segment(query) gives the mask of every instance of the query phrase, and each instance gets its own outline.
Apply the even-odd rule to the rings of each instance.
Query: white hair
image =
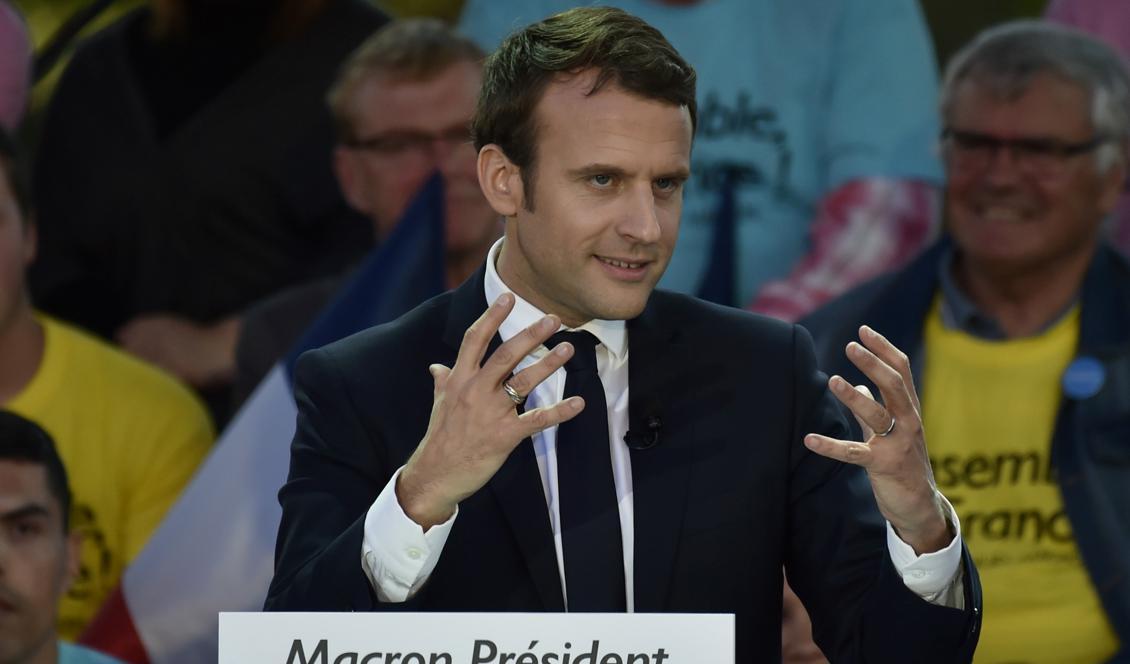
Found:
[[[953,106],[956,89],[964,80],[974,80],[1002,99],[1015,99],[1022,95],[1036,76],[1050,74],[1080,86],[1089,93],[1091,122],[1096,135],[1106,140],[1095,152],[1097,166],[1103,173],[1117,163],[1127,163],[1130,146],[1130,79],[1125,62],[1113,48],[1078,30],[1060,25],[1033,20],[1008,22],[984,31],[950,60],[944,76],[940,103],[943,118],[948,118]]]

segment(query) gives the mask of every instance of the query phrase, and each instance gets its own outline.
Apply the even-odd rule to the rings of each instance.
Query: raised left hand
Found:
[[[840,376],[831,376],[829,386],[834,395],[853,412],[863,429],[865,442],[840,440],[813,433],[805,437],[805,445],[814,452],[830,458],[860,466],[866,470],[881,513],[892,525],[900,537],[920,555],[944,548],[952,539],[941,498],[936,488],[924,437],[920,405],[907,356],[881,335],[866,325],[860,328],[860,342],[850,342],[846,349],[847,357],[879,388],[882,403],[875,400],[865,386],[854,387]]]

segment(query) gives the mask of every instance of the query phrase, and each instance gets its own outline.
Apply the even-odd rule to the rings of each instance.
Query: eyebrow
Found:
[[[1002,135],[950,127],[943,130],[942,137],[949,135],[993,142],[1004,143],[1041,143],[1064,144],[1074,143],[1073,139],[1047,134],[1017,135]],[[1095,136],[1088,140],[1094,140]],[[1087,138],[1081,141],[1086,142]]]
[[[4,521],[8,522],[21,520],[26,518],[37,517],[49,518],[50,512],[46,506],[36,503],[32,503],[1,514],[0,515],[0,521]]]
[[[626,175],[626,171],[622,168],[610,164],[590,163],[575,169],[569,169],[568,174],[573,177],[582,177],[600,174],[614,175],[621,176]]]
[[[620,176],[621,177],[627,175],[627,171],[620,167],[609,164],[593,163],[578,168],[567,171],[570,177],[579,178],[600,174]],[[689,168],[681,167],[671,172],[658,174],[655,179],[667,178],[672,179],[687,180],[690,176]]]

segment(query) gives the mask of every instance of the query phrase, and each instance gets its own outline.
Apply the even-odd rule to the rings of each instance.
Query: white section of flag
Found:
[[[273,573],[274,545],[282,512],[276,496],[287,475],[297,413],[288,372],[283,364],[278,362],[230,424],[215,448],[145,548],[123,575],[122,590],[135,627],[153,664],[180,664],[216,661],[219,610],[260,611]]]

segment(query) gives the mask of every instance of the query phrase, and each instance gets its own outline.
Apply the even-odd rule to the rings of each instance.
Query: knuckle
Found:
[[[549,412],[543,409],[540,409],[532,413],[531,418],[531,424],[536,427],[539,431],[548,427],[552,424],[552,420],[550,419]]]
[[[521,372],[512,376],[506,381],[510,386],[513,389],[521,394],[526,395],[529,387],[529,379],[526,372]]]
[[[569,358],[562,357],[558,353],[554,352],[543,357],[539,363],[544,367],[544,371],[547,377],[555,372],[566,364]]]
[[[499,364],[506,365],[510,365],[514,363],[514,353],[506,345],[502,345],[493,353],[492,360]]]

